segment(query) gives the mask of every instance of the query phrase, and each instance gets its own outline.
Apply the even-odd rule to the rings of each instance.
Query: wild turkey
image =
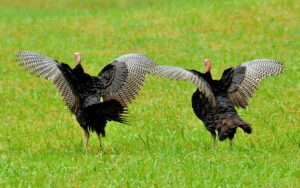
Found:
[[[239,117],[234,107],[239,107],[246,108],[248,105],[248,101],[255,91],[260,82],[264,77],[278,74],[283,72],[284,68],[282,64],[275,60],[265,59],[258,59],[246,62],[236,67],[227,69],[224,71],[220,80],[213,80],[210,72],[211,68],[211,61],[207,59],[204,62],[206,70],[204,74],[194,70],[186,70],[178,67],[162,66],[156,66],[154,73],[158,73],[163,77],[174,79],[180,79],[184,77],[188,80],[194,79],[191,75],[191,73],[203,81],[202,84],[206,85],[209,91],[203,90],[204,86],[199,91],[199,86],[192,96],[192,107],[197,117],[204,122],[206,129],[211,133],[213,142],[212,143],[213,147],[215,146],[216,130],[218,133],[219,140],[222,141],[229,137],[230,144],[235,135],[237,127],[242,128],[246,133],[250,134],[252,130],[251,125]]]
[[[72,70],[70,66],[34,52],[26,51],[19,51],[17,54],[17,60],[25,69],[38,76],[51,80],[61,94],[69,110],[75,115],[78,122],[84,130],[85,136],[85,149],[87,149],[89,138],[89,132],[94,130],[97,134],[102,148],[100,135],[105,136],[105,128],[107,121],[114,121],[122,123],[127,123],[126,119],[127,105],[136,97],[144,82],[146,73],[153,69],[155,65],[153,61],[141,54],[129,54],[121,56],[103,68],[103,70],[96,76],[91,76],[83,71],[81,64],[81,58],[79,53],[75,53],[75,66]],[[99,101],[102,96],[103,102]]]

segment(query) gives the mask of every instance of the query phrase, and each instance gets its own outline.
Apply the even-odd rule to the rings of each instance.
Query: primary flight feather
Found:
[[[100,135],[105,136],[105,128],[107,121],[114,121],[122,123],[126,123],[127,105],[134,100],[144,83],[146,73],[150,72],[154,68],[155,63],[144,55],[138,54],[129,54],[121,56],[109,64],[96,76],[91,76],[84,72],[81,62],[81,58],[79,53],[75,53],[75,67],[71,68],[68,64],[62,63],[46,56],[41,55],[37,53],[28,51],[19,51],[17,54],[17,60],[24,69],[35,75],[39,76],[52,81],[62,96],[64,101],[71,112],[75,115],[78,122],[83,129],[86,137],[85,144],[85,148],[87,148],[90,131],[95,131],[100,139]],[[99,100],[102,96],[103,101]]]

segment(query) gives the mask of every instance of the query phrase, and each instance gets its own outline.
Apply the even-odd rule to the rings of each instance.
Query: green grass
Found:
[[[18,1],[0,2],[0,139],[0,187],[151,187],[299,187],[300,183],[300,63],[300,2],[290,0],[246,1],[178,1],[143,1],[135,0],[127,3],[120,0],[95,2],[90,0],[85,2],[69,0],[61,1],[43,1],[31,0],[24,3]],[[213,76],[218,79],[224,69],[255,58],[269,58],[281,60],[287,69],[284,74],[264,80],[250,102],[250,107],[245,110],[239,110],[240,116],[252,124],[254,129],[253,134],[247,135],[238,130],[232,149],[227,142],[218,142],[217,147],[212,150],[210,135],[192,111],[190,99],[195,89],[192,84],[159,79],[149,75],[139,96],[129,108],[131,115],[132,125],[109,123],[106,129],[107,135],[104,139],[104,150],[100,155],[96,134],[92,135],[88,153],[83,152],[83,131],[66,107],[50,82],[29,75],[16,65],[14,53],[18,50],[30,50],[38,52],[73,65],[73,52],[80,51],[83,57],[83,65],[87,73],[95,75],[109,62],[122,54],[136,52],[146,54],[160,64],[179,66],[203,71],[203,59],[208,57],[213,61]]]

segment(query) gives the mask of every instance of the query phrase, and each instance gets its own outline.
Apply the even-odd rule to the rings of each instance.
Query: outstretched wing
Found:
[[[229,99],[235,107],[240,107],[245,108],[248,106],[248,102],[249,98],[253,95],[261,80],[267,76],[276,75],[284,71],[284,67],[279,61],[267,59],[256,59],[242,64],[234,68],[224,71],[221,81],[226,82],[230,78],[229,86],[228,84],[227,94]]]
[[[72,69],[66,64],[60,63],[48,57],[39,54],[34,52],[26,51],[20,51],[16,53],[17,61],[20,62],[19,66],[23,66],[26,71],[30,71],[30,73],[49,80],[52,80],[57,89],[61,94],[66,104],[71,112],[75,113],[79,106],[79,101],[75,94],[74,87],[73,79],[74,75],[73,76]]]
[[[112,99],[119,101],[123,106],[127,106],[131,102],[134,100],[144,83],[146,73],[150,72],[155,66],[154,62],[144,55],[140,54],[128,54],[120,57],[115,60],[111,63],[106,66],[98,75],[98,76],[102,81],[105,87],[106,94],[103,97],[105,101]]]
[[[208,99],[214,108],[216,105],[216,101],[213,93],[211,88],[207,82],[202,78],[198,76],[191,71],[178,67],[168,66],[156,66],[154,70],[153,68],[152,74],[157,75],[163,78],[165,78],[177,80],[185,80],[189,81],[195,85],[201,93],[203,93]]]

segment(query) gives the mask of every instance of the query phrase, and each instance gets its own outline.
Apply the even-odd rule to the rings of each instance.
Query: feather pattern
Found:
[[[63,97],[65,102],[69,108],[74,114],[80,126],[84,129],[86,138],[85,147],[87,147],[89,136],[89,131],[95,131],[99,135],[105,136],[105,128],[108,121],[116,121],[122,123],[129,123],[127,120],[127,104],[134,100],[144,83],[146,73],[149,73],[155,67],[155,63],[142,54],[130,54],[121,56],[109,64],[99,73],[97,77],[85,73],[80,63],[80,53],[75,53],[76,66],[72,69],[67,64],[61,63],[45,56],[40,55],[34,52],[25,51],[17,52],[17,60],[24,69],[35,75],[51,80]],[[103,97],[103,101],[100,101],[101,97]]]
[[[213,107],[216,106],[216,101],[212,90],[208,83],[202,78],[196,75],[192,72],[185,69],[179,67],[167,66],[156,66],[154,70],[153,69],[152,74],[158,75],[163,78],[165,78],[177,80],[185,80],[189,81],[195,85],[201,93],[202,93],[206,96]]]
[[[144,55],[140,54],[128,54],[120,57],[108,65],[99,73],[98,77],[102,78],[106,78],[106,80],[110,80],[104,85],[109,85],[106,89],[106,93],[104,96],[104,100],[113,99],[117,100],[124,106],[126,106],[134,100],[144,83],[146,74],[152,71],[155,66],[154,62]],[[114,71],[109,71],[113,69]],[[110,74],[109,72],[114,72]]]
[[[275,60],[265,59],[256,59],[242,64],[238,66],[233,69],[234,71],[231,83],[227,91],[228,98],[232,102],[234,106],[239,107],[245,108],[248,106],[248,102],[249,98],[253,95],[257,88],[261,80],[267,76],[276,75],[283,72],[284,68],[281,63]],[[245,71],[240,71],[241,69],[245,69]]]
[[[192,97],[192,105],[194,112],[199,119],[202,120],[206,128],[212,135],[213,147],[215,144],[216,133],[218,133],[219,140],[222,141],[228,138],[232,141],[236,133],[236,129],[239,127],[246,133],[250,134],[252,130],[251,124],[242,119],[234,107],[241,107],[245,108],[248,104],[248,100],[252,96],[262,79],[267,76],[279,74],[283,71],[283,65],[277,61],[266,59],[258,59],[244,63],[236,67],[224,70],[221,80],[213,80],[210,71],[210,60],[206,61],[207,70],[204,74],[193,70],[193,72],[204,79],[210,84],[217,102],[217,106],[213,109],[209,103],[210,103],[204,95],[197,90],[195,92]]]
[[[40,77],[44,77],[45,79],[52,80],[57,89],[61,94],[64,100],[64,101],[70,110],[71,112],[75,113],[78,108],[79,104],[79,102],[73,92],[69,82],[68,82],[63,73],[61,70],[61,66],[62,64],[48,57],[44,56],[41,55],[34,52],[26,51],[21,51],[17,52],[17,60],[20,64],[19,65],[24,67],[25,70],[30,71],[31,74],[36,75]]]

